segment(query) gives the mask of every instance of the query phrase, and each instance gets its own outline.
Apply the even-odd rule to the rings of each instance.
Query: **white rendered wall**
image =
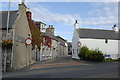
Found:
[[[77,44],[78,44],[79,41],[80,43],[80,38],[78,34],[77,29],[79,29],[79,23],[77,22],[75,22],[74,27],[74,32],[72,40],[72,58],[76,59],[80,59],[78,56],[80,48]]]
[[[54,51],[50,54],[52,54],[52,58],[55,58],[58,53],[56,51],[58,47],[57,42],[56,40],[52,40],[52,51]],[[53,49],[54,48],[56,49]]]
[[[80,48],[77,44],[80,40],[79,36],[78,35],[76,30],[74,30],[74,34],[72,40],[72,58],[79,59],[78,54],[79,54],[79,50]],[[78,49],[78,53],[77,51]],[[74,50],[74,51],[73,52],[73,50]]]
[[[45,26],[46,25],[41,23],[40,26],[40,31],[42,32],[46,32]]]
[[[80,39],[83,45],[81,46],[85,45],[90,49],[98,49],[102,51],[102,52],[110,55],[112,59],[115,59],[120,58],[120,55],[118,58],[118,40],[109,40],[108,38],[108,43],[105,43],[105,39],[88,39],[82,38]]]

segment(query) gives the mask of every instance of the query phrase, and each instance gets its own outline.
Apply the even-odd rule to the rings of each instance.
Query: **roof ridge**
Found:
[[[102,29],[96,29],[84,28],[80,28],[78,29],[85,30],[92,30],[103,31],[115,31],[113,30]]]
[[[81,28],[77,29],[78,35],[82,38],[89,38],[102,39],[107,39],[105,38],[110,39],[115,39],[113,40],[117,39],[115,40],[120,40],[120,38],[117,36],[120,34],[120,30],[119,32],[117,32],[113,30],[100,30],[96,29],[98,30],[94,29],[79,29]]]
[[[19,11],[17,10],[11,10],[10,12]],[[7,11],[0,11],[1,12],[9,12]]]

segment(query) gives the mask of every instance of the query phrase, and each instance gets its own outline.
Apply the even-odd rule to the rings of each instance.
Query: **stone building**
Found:
[[[7,19],[7,15],[8,11],[0,11],[0,15],[2,15],[2,26],[0,23],[0,32],[2,35],[1,34],[1,39],[0,41],[3,46],[2,47],[2,48],[6,48],[2,50],[2,54],[3,62],[2,60],[3,71],[10,70],[12,69],[15,70],[19,69],[34,63],[38,61],[42,61],[52,59],[61,56],[65,56],[67,53],[67,44],[66,46],[67,41],[60,37],[61,36],[57,37],[55,36],[54,31],[55,29],[53,25],[48,25],[50,26],[46,27],[46,24],[40,21],[35,22],[32,18],[32,14],[29,9],[28,9],[24,3],[23,1],[20,5],[19,3],[19,9],[14,11],[10,11],[10,15],[9,19],[10,19],[8,30],[8,35],[6,35],[7,27],[6,28]],[[31,40],[32,43],[30,44],[26,44],[26,40],[28,39]],[[8,46],[10,45],[11,44],[11,45],[9,49],[8,50]],[[8,37],[6,42],[6,36]]]
[[[12,42],[11,52],[9,54],[8,49],[4,51],[8,51],[7,52],[3,52],[4,56],[3,56],[5,60],[5,63],[2,64],[7,67],[4,69],[6,69],[10,68],[15,70],[18,69],[22,68],[29,65],[33,63],[31,57],[31,53],[32,55],[31,51],[32,46],[30,44],[29,46],[25,44],[25,40],[28,38],[31,38],[31,33],[30,31],[28,22],[26,12],[27,8],[24,3],[20,3],[22,4],[19,4],[19,9],[15,11],[10,11],[10,19],[9,17],[10,21],[9,23],[8,34],[10,35],[6,35],[7,25],[6,26],[7,20],[7,15],[8,11],[1,11],[0,14],[2,14],[2,21],[1,30],[3,37],[2,35],[3,43],[2,45],[4,46],[6,46],[9,47],[8,46],[8,42],[6,42],[5,41],[6,37],[7,36],[8,36],[7,40],[11,40]],[[4,44],[4,42],[5,44],[5,45]],[[6,43],[7,43],[7,45],[6,44]]]
[[[68,54],[71,55],[72,55],[72,42],[68,42]]]
[[[41,48],[39,52],[40,54],[40,59],[39,57],[40,61],[42,61],[55,58],[57,57],[64,56],[66,55],[67,51],[66,52],[67,46],[66,48],[67,44],[65,47],[66,40],[64,40],[64,39],[60,37],[56,37],[54,33],[55,28],[54,27],[53,25],[48,25],[50,26],[46,27],[46,24],[40,21],[36,21],[38,22],[35,22],[37,26],[39,29],[40,32],[41,30],[43,38],[43,43],[41,44]]]
[[[59,42],[58,44],[59,46],[58,45],[59,51],[57,52],[61,53],[58,55],[63,56],[67,56],[68,54],[68,47],[67,40],[66,40],[63,38],[59,36],[56,36]]]

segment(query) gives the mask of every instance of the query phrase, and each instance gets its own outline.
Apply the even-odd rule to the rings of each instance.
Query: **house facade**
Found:
[[[2,51],[3,56],[1,57],[3,57],[2,61],[3,59],[3,69],[5,72],[7,68],[10,68],[15,70],[18,69],[22,68],[29,65],[33,63],[31,58],[32,52],[31,54],[32,47],[31,45],[27,45],[26,46],[25,41],[27,38],[31,38],[31,33],[30,31],[28,22],[26,13],[27,9],[27,8],[24,3],[20,4],[19,5],[19,9],[15,11],[10,11],[10,17],[9,17],[10,19],[8,29],[8,35],[6,34],[7,30],[7,15],[8,11],[1,11],[0,13],[1,13],[3,18],[2,19],[2,23],[0,32],[1,30],[2,34],[2,45],[3,51],[2,49],[3,53]],[[9,46],[8,41],[11,41],[11,45],[10,48],[6,48]],[[7,43],[6,40],[6,35],[7,37]]]
[[[41,30],[43,38],[43,43],[42,41],[40,52],[39,50],[40,56],[40,61],[48,60],[51,59],[62,56],[66,56],[64,55],[67,53],[66,49],[68,48],[65,46],[65,42],[67,41],[61,41],[61,39],[60,39],[54,35],[54,31],[55,29],[53,25],[48,25],[50,26],[46,27],[46,24],[40,21],[41,22],[38,21],[36,22],[35,22],[37,26],[39,29],[40,32]],[[64,40],[63,37],[62,39]],[[62,44],[64,45],[61,45]]]
[[[19,9],[15,11],[10,11],[10,20],[8,30],[8,35],[6,34],[7,30],[6,24],[7,22],[7,15],[8,11],[1,11],[0,14],[1,14],[3,18],[2,19],[2,26],[0,23],[0,27],[1,39],[0,41],[2,45],[2,48],[4,48],[2,51],[2,61],[3,71],[6,71],[7,67],[8,68],[15,70],[19,69],[34,63],[38,61],[42,61],[52,59],[61,56],[65,56],[67,52],[67,46],[68,45],[64,44],[68,42],[62,38],[61,39],[57,37],[54,35],[54,31],[55,29],[53,25],[48,25],[50,26],[46,27],[46,24],[40,21],[36,22],[32,19],[32,14],[29,9],[28,9],[24,3],[23,1],[20,5],[19,3]],[[32,43],[31,44],[27,44],[26,40],[28,39],[31,40]],[[12,44],[11,45],[8,50],[8,43]],[[6,42],[6,36],[8,37]]]
[[[6,52],[6,46],[5,48],[6,44],[7,41],[8,43],[8,40],[12,40],[12,33],[13,35],[12,25],[14,22],[17,16],[17,11],[10,11],[10,17],[11,15],[10,20],[12,17],[12,21],[11,19],[8,29],[8,39],[6,42],[6,33],[7,29],[6,26],[8,25],[6,24],[7,22],[7,11],[0,11],[0,15],[2,15],[2,19],[1,17],[2,20],[0,26],[0,45],[2,46],[0,46],[2,53],[1,51],[2,60],[1,58],[2,62],[2,71],[6,71],[6,65],[12,66],[9,64],[11,64],[10,60],[11,62],[11,58],[6,56],[11,56],[12,50],[12,46],[11,44],[9,48]]]
[[[72,42],[68,42],[68,54],[71,55],[72,55]]]
[[[79,30],[79,24],[77,20],[76,21],[74,25],[74,32],[72,40],[72,58],[76,59],[80,59],[78,56],[80,48],[80,46],[78,44],[80,43],[80,39],[79,35],[77,31],[78,28]]]
[[[118,26],[114,26],[113,29],[114,30],[107,30],[93,29],[88,29],[78,28],[76,29],[78,36],[78,37],[80,41],[81,45],[80,47],[85,46],[89,47],[88,48],[93,50],[98,49],[104,53],[103,55],[105,56],[106,55],[110,55],[110,58],[115,59],[116,59],[120,58],[120,56],[118,50],[118,44],[120,40],[120,38],[118,36],[120,33],[118,29]]]
[[[13,68],[14,70],[22,68],[26,66],[30,66],[28,65],[33,64],[32,57],[31,59],[32,53],[31,54],[32,50],[31,52],[32,48],[32,45],[27,45],[25,44],[25,40],[29,38],[32,38],[31,31],[30,33],[29,23],[27,19],[27,14],[26,16],[27,9],[26,5],[23,3],[21,3],[20,5],[19,3],[18,16],[15,21],[12,28],[14,33],[13,34],[13,38],[14,36],[13,40],[14,44],[13,45],[13,58],[12,62]]]
[[[68,47],[67,40],[66,40],[63,38],[59,36],[56,36],[59,42],[58,43],[58,48],[59,56],[67,56],[68,54]]]

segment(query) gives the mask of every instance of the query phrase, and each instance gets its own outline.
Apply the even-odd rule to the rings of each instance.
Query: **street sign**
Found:
[[[110,55],[104,55],[104,57],[110,57]]]
[[[31,45],[32,43],[32,39],[29,38],[25,40],[25,44],[27,45]]]

